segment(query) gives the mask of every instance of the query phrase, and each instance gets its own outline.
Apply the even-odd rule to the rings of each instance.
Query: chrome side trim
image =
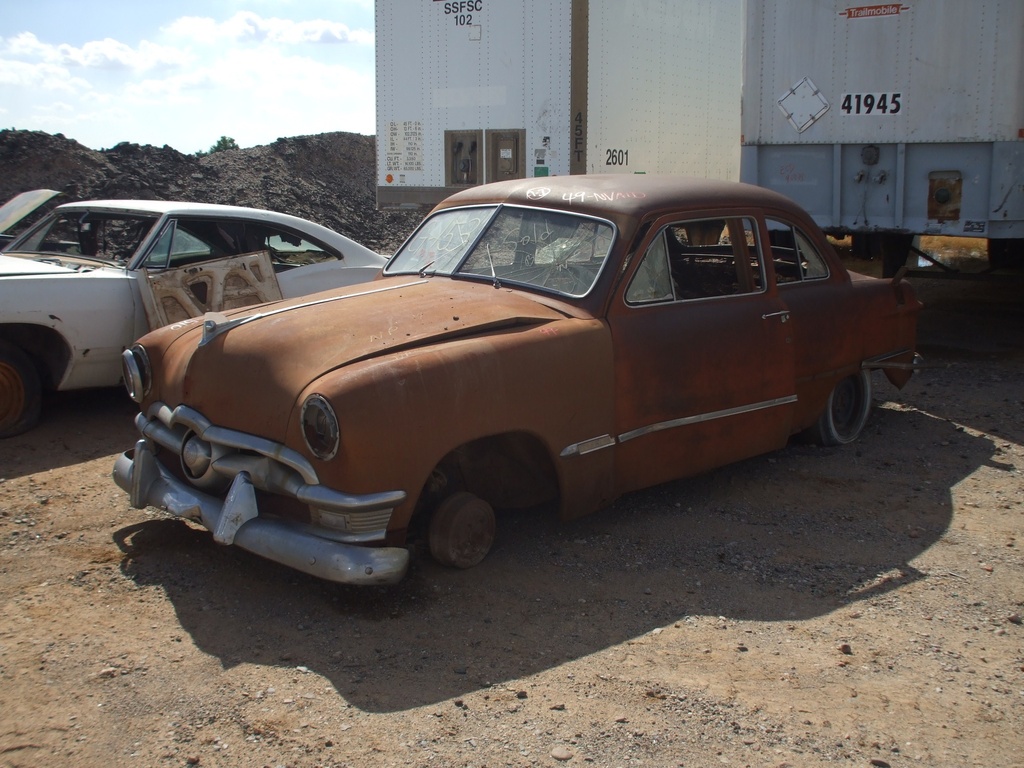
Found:
[[[588,439],[568,446],[563,449],[560,454],[560,458],[564,458],[583,455],[614,446],[616,442],[614,438],[607,434]]]
[[[621,443],[656,432],[693,424],[719,419],[793,403],[797,401],[797,395],[791,395],[747,405],[665,421],[643,427],[621,434],[617,439]]]

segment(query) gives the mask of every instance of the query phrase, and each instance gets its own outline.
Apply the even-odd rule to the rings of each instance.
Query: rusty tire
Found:
[[[8,343],[0,342],[0,438],[10,437],[28,431],[38,422],[41,406],[41,388],[38,374],[30,359],[18,348]]]
[[[435,560],[444,565],[460,568],[469,568],[481,562],[490,550],[495,536],[495,515],[489,503],[470,493],[462,491],[449,496],[437,507],[430,522],[428,539],[431,553]]]
[[[811,429],[811,436],[814,441],[824,446],[835,446],[850,443],[857,439],[865,426],[870,412],[872,391],[870,375],[868,371],[863,370],[846,377],[839,382],[830,394],[825,408],[818,421]]]

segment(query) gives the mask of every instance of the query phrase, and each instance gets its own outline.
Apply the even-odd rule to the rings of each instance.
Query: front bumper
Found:
[[[309,524],[260,515],[252,475],[244,469],[236,472],[224,499],[203,492],[172,474],[156,458],[147,440],[140,439],[134,449],[119,456],[113,470],[113,477],[118,486],[127,492],[134,508],[160,507],[173,515],[199,522],[212,532],[217,543],[235,545],[268,559],[325,580],[356,585],[390,584],[401,581],[408,567],[409,551],[403,548],[358,545],[337,540],[333,533]],[[380,505],[382,500],[350,497],[351,501]],[[383,499],[387,501],[401,501],[405,494],[396,494],[394,499]]]

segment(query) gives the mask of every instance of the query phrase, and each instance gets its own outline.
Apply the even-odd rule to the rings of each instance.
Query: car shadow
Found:
[[[631,494],[592,516],[561,524],[548,509],[502,514],[496,547],[484,562],[468,572],[441,568],[417,547],[408,579],[393,587],[354,588],[329,584],[232,548],[218,547],[206,531],[179,520],[151,519],[119,530],[113,538],[122,550],[122,573],[140,585],[159,585],[197,646],[227,668],[246,663],[301,668],[324,676],[346,702],[365,711],[392,712],[427,705],[529,676],[697,615],[738,621],[786,622],[816,617],[878,597],[926,576],[913,562],[942,536],[952,520],[952,488],[972,472],[994,460],[993,440],[938,415],[888,400],[877,407],[860,442],[832,450],[799,444],[704,475]],[[891,441],[901,444],[899,462],[871,457]],[[942,463],[930,460],[937,449],[947,458]]]
[[[41,419],[38,425],[27,433],[0,440],[0,466],[6,478],[26,476],[88,461],[130,448],[139,436],[133,424],[139,406],[131,401],[122,387],[66,392],[49,392],[44,394]]]

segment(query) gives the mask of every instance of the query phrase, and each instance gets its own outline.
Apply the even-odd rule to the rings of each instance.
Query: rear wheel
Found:
[[[850,443],[860,435],[868,419],[871,403],[871,382],[869,372],[862,370],[857,373],[846,377],[838,383],[830,394],[825,408],[815,425],[808,430],[809,435],[814,442],[827,446],[834,446]]]
[[[438,506],[431,519],[428,538],[431,553],[435,560],[444,565],[460,568],[467,568],[477,565],[490,551],[495,535],[495,517],[492,507],[487,502],[471,493],[463,491],[449,496]]]
[[[10,437],[28,431],[38,422],[41,405],[41,387],[38,374],[30,359],[19,348],[4,342],[0,342],[0,438]]]

